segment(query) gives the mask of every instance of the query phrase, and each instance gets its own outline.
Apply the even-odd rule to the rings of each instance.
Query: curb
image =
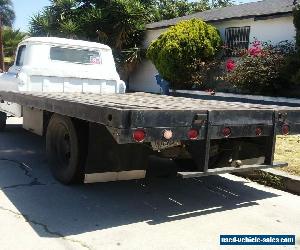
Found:
[[[274,169],[266,169],[264,170],[257,170],[248,172],[244,172],[234,173],[234,174],[257,182],[268,186],[295,194],[300,195],[300,177],[289,174],[283,171],[278,170]]]

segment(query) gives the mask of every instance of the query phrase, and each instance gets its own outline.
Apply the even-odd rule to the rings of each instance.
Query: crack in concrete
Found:
[[[27,177],[32,178],[33,178],[33,177],[30,172],[32,169],[27,165],[26,164],[16,160],[7,159],[5,158],[1,158],[0,161],[4,161],[14,163],[16,164],[16,167],[20,168],[23,172],[24,170],[24,173]]]
[[[32,169],[27,165],[26,164],[16,160],[6,159],[7,158],[2,158],[0,161],[2,161],[11,162],[16,164],[15,166],[21,169],[28,178],[33,179],[30,183],[24,184],[17,184],[9,186],[6,186],[2,188],[0,188],[0,190],[4,190],[16,188],[21,187],[29,187],[41,185],[47,185],[40,182],[39,182],[38,178],[34,178],[34,177],[30,172]]]
[[[67,237],[60,233],[55,231],[51,231],[48,226],[48,225],[42,223],[34,220],[29,217],[28,215],[16,212],[10,209],[0,206],[0,210],[8,212],[17,216],[21,216],[24,218],[25,222],[38,226],[42,227],[45,232],[50,235],[55,236],[67,241],[81,245],[84,248],[90,250],[92,250],[92,248],[86,244],[86,243],[79,240],[72,239]]]
[[[47,185],[38,181],[38,178],[34,178],[34,180],[32,182],[24,184],[19,184],[8,186],[6,186],[2,188],[0,188],[0,190],[4,191],[4,190],[17,188],[20,187],[27,187],[38,186],[42,186]]]
[[[42,227],[42,228],[47,234],[61,238],[63,240],[78,244],[82,247],[86,249],[91,250],[92,248],[82,241],[69,238],[60,233],[55,231],[51,231],[48,226],[48,225],[42,223],[34,220],[29,217],[28,215],[16,212],[10,209],[0,206],[0,210],[4,211],[9,212],[17,216],[22,216],[27,223]],[[29,177],[29,178],[33,179],[30,183],[24,184],[18,184],[4,187],[0,189],[1,191],[20,187],[30,187],[34,186],[47,185],[42,183],[29,172],[32,170],[30,167],[23,163],[16,160],[6,159],[2,158],[0,161],[4,161],[11,162],[16,164],[15,166],[19,168],[23,171],[24,171],[25,176]]]

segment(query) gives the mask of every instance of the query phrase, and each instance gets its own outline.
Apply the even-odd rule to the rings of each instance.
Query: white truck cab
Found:
[[[88,93],[111,94],[117,93],[122,94],[126,92],[126,86],[117,73],[112,51],[108,46],[98,43],[84,41],[50,37],[35,37],[26,39],[19,44],[14,65],[5,73],[0,75],[0,90],[29,92],[57,92]],[[0,110],[10,115],[22,117],[22,109],[18,104],[4,103],[0,103]]]

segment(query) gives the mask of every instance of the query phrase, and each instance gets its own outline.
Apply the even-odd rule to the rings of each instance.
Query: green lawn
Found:
[[[277,139],[276,149],[275,156],[275,161],[288,162],[290,166],[283,168],[280,169],[291,174],[298,175],[300,176],[300,135],[295,135],[297,136],[278,136]]]

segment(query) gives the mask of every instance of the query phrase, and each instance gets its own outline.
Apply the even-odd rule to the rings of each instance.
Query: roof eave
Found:
[[[281,12],[263,15],[252,15],[237,17],[224,18],[220,19],[208,20],[203,20],[208,23],[213,23],[225,21],[236,20],[248,19],[253,18],[256,20],[263,20],[277,18],[290,15],[294,12],[290,11],[286,11],[288,12]],[[175,23],[173,24],[163,25],[154,27],[147,27],[148,25],[146,25],[146,31],[147,30],[156,30],[168,28],[175,25]],[[197,17],[190,17],[192,18],[183,19],[178,21],[178,22],[192,19]],[[151,26],[151,24],[149,24],[149,26]],[[202,18],[197,18],[200,19]]]

